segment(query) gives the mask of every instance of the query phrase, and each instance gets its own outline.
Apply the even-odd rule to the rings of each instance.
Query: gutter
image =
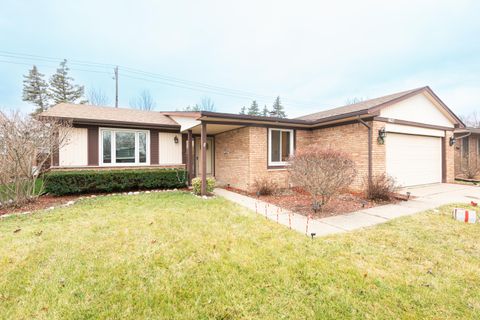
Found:
[[[369,188],[371,188],[373,179],[373,153],[372,132],[372,125],[371,125],[367,123],[358,116],[357,120],[368,129],[368,184]]]

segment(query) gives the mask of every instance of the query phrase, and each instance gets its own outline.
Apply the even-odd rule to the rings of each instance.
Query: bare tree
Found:
[[[350,105],[358,103],[367,100],[362,97],[352,97],[354,98],[349,98],[345,101],[345,105]]]
[[[461,115],[460,117],[462,121],[463,122],[464,122],[467,127],[478,128],[480,128],[480,114],[476,111],[474,111],[467,115]]]
[[[288,170],[293,183],[307,191],[312,197],[314,208],[320,208],[328,202],[332,196],[351,184],[357,173],[354,162],[347,154],[331,148],[323,149],[317,147],[299,151],[290,159],[290,163]]]
[[[215,111],[215,105],[214,103],[210,97],[203,97],[201,101],[201,103],[200,107],[201,111]]]
[[[137,109],[149,111],[155,109],[156,105],[152,96],[148,90],[143,90],[138,96],[130,100],[130,106]]]
[[[90,88],[87,93],[87,98],[90,104],[98,106],[105,106],[109,104],[109,99],[105,92],[100,88]]]
[[[43,186],[37,183],[41,171],[52,157],[62,146],[66,144],[70,129],[70,123],[66,122],[49,119],[45,119],[40,121],[29,116],[22,115],[18,112],[12,112],[8,114],[0,111],[0,206],[20,205],[30,201],[34,201],[43,191]]]
[[[207,97],[203,97],[199,105],[197,102],[195,105],[191,106],[184,107],[181,111],[195,112],[204,111],[215,111],[216,109],[214,103],[211,98]]]

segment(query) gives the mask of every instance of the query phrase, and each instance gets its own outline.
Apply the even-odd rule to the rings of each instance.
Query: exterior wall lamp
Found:
[[[449,141],[449,145],[452,146],[454,146],[456,142],[456,141],[455,137],[451,136],[453,137],[450,137]]]
[[[378,144],[383,145],[385,143],[386,131],[384,126],[383,128],[379,129],[378,132],[378,136],[377,140]]]
[[[175,136],[174,139],[174,143],[176,144],[180,143],[179,142],[178,136]]]

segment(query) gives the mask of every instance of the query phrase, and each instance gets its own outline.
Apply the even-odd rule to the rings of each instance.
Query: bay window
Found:
[[[268,143],[269,147],[268,154],[268,166],[282,166],[286,165],[290,156],[293,155],[294,147],[294,134],[293,130],[283,129],[276,129],[270,128],[268,131]]]
[[[149,131],[141,130],[118,129],[102,128],[100,131],[100,147],[101,165],[117,165],[121,166],[138,165],[149,165]]]

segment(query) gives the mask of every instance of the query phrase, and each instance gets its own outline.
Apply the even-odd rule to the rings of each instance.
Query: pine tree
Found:
[[[48,86],[45,80],[43,79],[44,75],[40,73],[35,65],[34,65],[27,75],[24,75],[23,86],[23,101],[27,101],[35,105],[36,108],[33,114],[37,114],[42,112],[48,109],[49,103]]]
[[[275,100],[274,105],[273,103],[271,114],[273,117],[286,118],[286,114],[284,110],[284,108],[281,104],[279,95]]]
[[[244,106],[241,108],[241,112],[240,110],[239,114],[244,115],[246,114],[246,107]]]
[[[266,105],[265,104],[262,112],[262,116],[266,116],[265,117],[269,115],[269,111]]]
[[[72,103],[86,103],[86,101],[82,100],[84,93],[84,86],[80,86],[73,83],[74,79],[68,75],[69,68],[66,65],[67,61],[66,59],[61,62],[59,67],[54,75],[50,79],[50,90],[49,94],[54,103],[58,104],[63,102]]]
[[[251,105],[248,110],[247,114],[250,115],[257,116],[261,115],[258,104],[254,99]]]

